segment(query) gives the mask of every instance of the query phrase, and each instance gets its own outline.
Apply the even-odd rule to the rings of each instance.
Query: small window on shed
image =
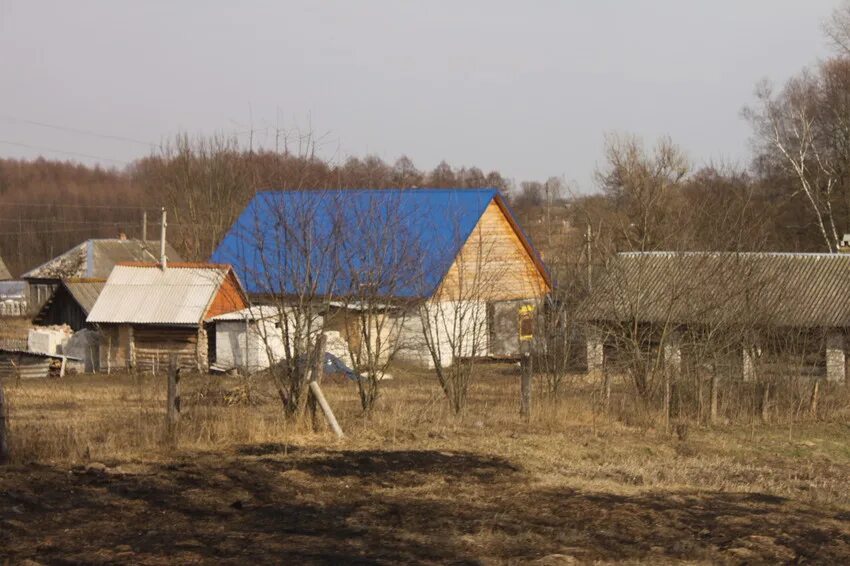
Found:
[[[534,305],[524,305],[519,308],[518,317],[519,337],[520,341],[527,341],[533,339],[534,329],[534,313],[535,309]]]

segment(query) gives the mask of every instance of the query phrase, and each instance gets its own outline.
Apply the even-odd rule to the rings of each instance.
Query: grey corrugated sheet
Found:
[[[83,309],[86,314],[90,313],[105,284],[104,280],[95,281],[89,280],[69,280],[62,283],[68,290],[71,295]]]
[[[839,254],[649,252],[619,254],[612,259],[595,286],[594,291],[579,309],[579,317],[585,320],[638,320],[647,322],[700,323],[747,323],[782,326],[815,327],[850,327],[850,255]]]
[[[31,357],[24,354],[15,354],[4,352],[0,352],[0,377],[6,383],[12,383],[19,375],[21,379],[34,379],[47,378],[49,374],[51,362],[50,358],[45,358]]]
[[[8,269],[3,260],[0,256],[0,281],[7,280],[12,278],[11,274]]]
[[[49,376],[52,362],[63,359],[81,361],[69,356],[61,356],[36,352],[18,350],[13,348],[0,348],[0,378],[6,380],[18,378],[25,379],[45,378]]]
[[[227,268],[168,267],[165,271],[157,267],[115,266],[87,319],[91,323],[122,323],[196,325],[201,322],[207,310],[227,272]]]
[[[116,264],[124,262],[155,262],[159,260],[160,242],[153,240],[144,241],[133,239],[90,239],[22,275],[23,279],[42,279],[107,278]],[[182,261],[179,255],[166,241],[166,254],[169,261]]]

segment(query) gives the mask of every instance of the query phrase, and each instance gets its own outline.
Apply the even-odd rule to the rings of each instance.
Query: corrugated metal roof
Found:
[[[105,280],[87,280],[73,279],[62,282],[77,303],[79,304],[86,314],[90,313],[105,284]]]
[[[1,256],[0,259],[0,281],[7,280],[11,279],[12,277]]]
[[[116,264],[130,261],[155,262],[159,260],[160,242],[151,240],[145,241],[133,239],[90,239],[22,275],[22,279],[60,279],[83,278],[107,278]],[[179,255],[166,241],[166,254],[169,261],[182,261]]]
[[[354,296],[361,285],[370,285],[379,296],[404,298],[429,297],[433,294],[487,207],[498,195],[498,189],[366,189],[309,191],[265,191],[256,194],[213,254],[212,261],[231,263],[250,294],[290,294],[299,292],[301,280],[314,282],[317,295]],[[529,243],[527,247],[544,276],[548,277]],[[519,237],[527,244],[528,240],[516,225]]]
[[[648,322],[697,323],[744,323],[781,326],[816,327],[850,327],[850,255],[840,254],[650,252],[619,254],[612,259],[595,286],[594,291],[579,309],[580,318],[587,320],[636,320]]]
[[[207,268],[170,266],[165,270],[150,266],[117,265],[112,271],[87,319],[91,323],[127,323],[150,324],[195,325],[201,323],[210,304],[229,271],[229,267],[215,266]]]

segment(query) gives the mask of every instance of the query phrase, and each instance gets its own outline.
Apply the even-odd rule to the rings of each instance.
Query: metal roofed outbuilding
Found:
[[[781,359],[781,354],[795,340],[795,348],[803,348],[793,356],[819,359],[817,366],[806,371],[825,370],[829,380],[843,382],[845,378],[845,343],[850,332],[850,254],[703,252],[630,252],[615,255],[594,283],[593,291],[578,309],[577,317],[589,325],[587,340],[588,367],[591,371],[600,370],[605,364],[606,349],[615,348],[617,340],[633,343],[638,338],[629,334],[639,328],[640,340],[649,343],[657,342],[677,360],[682,357],[681,342],[683,334],[692,336],[689,341],[696,343],[705,335],[739,337],[737,366],[746,380],[751,378],[758,358]]]
[[[164,370],[172,353],[177,354],[181,367],[203,371],[208,367],[209,345],[205,322],[221,314],[247,307],[247,300],[238,279],[229,265],[193,263],[169,263],[166,269],[151,263],[132,263],[115,266],[86,321],[98,326],[104,334],[101,350],[100,368],[126,367],[155,372]]]
[[[29,282],[28,301],[31,314],[37,313],[52,295],[61,280],[74,279],[106,279],[110,274],[114,266],[123,262],[159,262],[160,241],[115,238],[113,239],[89,239],[23,274],[20,278]],[[182,261],[179,255],[166,241],[166,255],[170,261]]]

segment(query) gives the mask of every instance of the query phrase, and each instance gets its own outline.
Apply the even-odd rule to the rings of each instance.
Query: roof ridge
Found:
[[[193,262],[167,262],[167,269],[171,268],[180,269],[195,269],[228,270],[232,268],[231,264],[223,263]],[[126,267],[147,268],[160,268],[161,264],[157,262],[128,261],[116,263],[116,266]]]
[[[304,193],[339,192],[401,192],[405,191],[416,192],[500,192],[497,187],[483,187],[386,187],[382,188],[370,187],[349,187],[306,189],[291,189],[268,187],[258,188],[255,193],[276,192]]]

